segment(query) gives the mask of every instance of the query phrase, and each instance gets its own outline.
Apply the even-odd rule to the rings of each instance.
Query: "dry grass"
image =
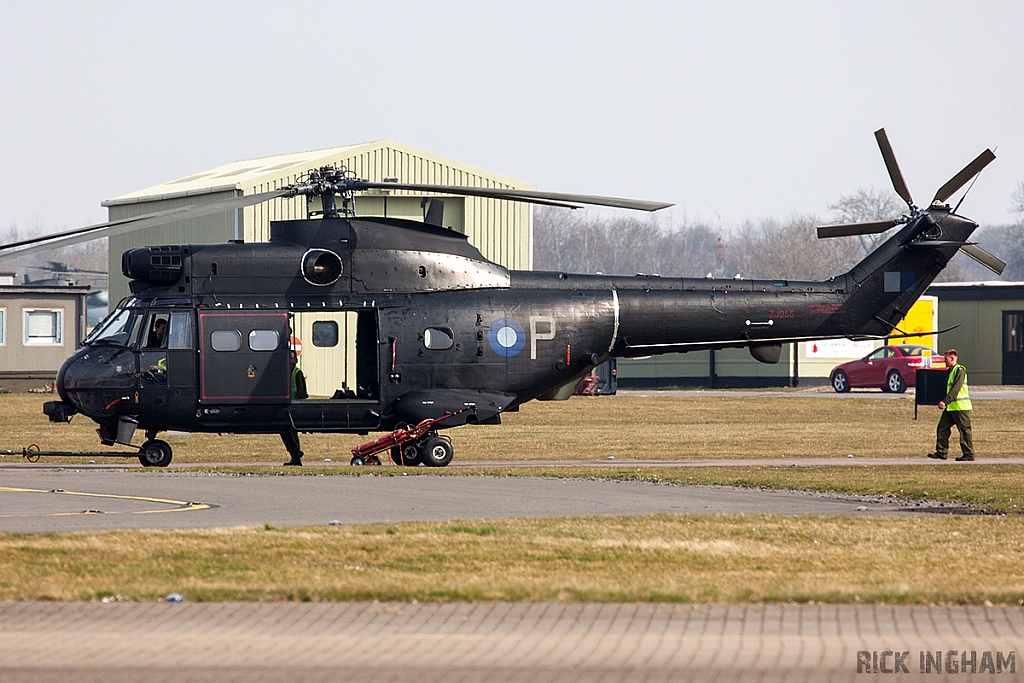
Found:
[[[0,535],[0,599],[90,600],[110,596],[131,600],[155,600],[174,590],[191,600],[449,600],[762,602],[781,601],[1019,604],[1024,600],[1024,520],[1018,517],[848,518],[829,517],[727,516],[658,516],[512,520],[307,528],[278,530],[271,527],[177,532],[113,532],[31,536]]]
[[[853,454],[861,458],[922,456],[932,449],[938,410],[923,407],[921,420],[913,421],[913,398],[878,400],[871,397],[839,399],[801,397],[765,398],[747,396],[707,397],[697,392],[687,396],[657,397],[625,396],[572,399],[566,402],[531,402],[518,413],[505,414],[503,426],[465,427],[451,430],[458,460],[546,460],[665,459],[672,460],[783,457],[827,457]],[[0,395],[0,448],[17,449],[34,442],[45,450],[101,450],[91,421],[78,415],[72,424],[50,425],[40,411],[44,399],[36,395]],[[229,435],[195,434],[167,436],[177,463],[215,462],[278,462],[287,455],[276,435]],[[986,458],[1024,455],[1024,401],[976,401],[974,415],[976,450]],[[356,435],[302,435],[307,460],[348,461],[351,448],[364,439]]]

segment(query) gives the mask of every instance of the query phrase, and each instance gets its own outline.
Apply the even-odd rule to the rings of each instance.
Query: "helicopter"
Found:
[[[671,204],[619,198],[525,190],[368,181],[337,165],[312,169],[295,183],[273,191],[91,226],[1,246],[0,257],[247,206],[279,197],[306,196],[310,218],[271,222],[269,242],[147,246],[125,251],[121,265],[132,291],[62,364],[55,381],[60,400],[45,403],[44,412],[52,422],[66,422],[79,413],[95,421],[102,445],[132,445],[137,430],[146,434],[138,456],[143,466],[168,466],[173,452],[159,432],[279,433],[283,431],[369,434],[403,429],[432,420],[436,425],[414,441],[391,449],[391,459],[405,465],[447,466],[454,456],[452,443],[438,431],[464,425],[493,425],[528,401],[567,398],[580,380],[608,358],[634,358],[672,352],[745,347],[761,363],[778,363],[784,343],[825,339],[877,339],[893,336],[899,321],[959,249],[999,274],[1006,264],[968,240],[978,225],[944,203],[996,157],[987,149],[939,189],[927,209],[915,206],[883,128],[874,133],[893,185],[908,207],[907,214],[884,221],[818,226],[818,238],[880,233],[901,228],[847,272],[822,281],[687,278],[509,270],[483,257],[464,235],[442,227],[432,201],[424,222],[354,215],[354,193],[381,189],[477,196],[577,208],[585,204],[655,211]],[[298,334],[324,364],[343,363],[342,380],[329,395],[292,399],[290,376]]]

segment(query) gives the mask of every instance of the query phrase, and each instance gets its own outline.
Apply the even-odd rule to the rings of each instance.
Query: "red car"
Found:
[[[848,392],[852,388],[881,388],[883,392],[904,393],[908,386],[914,386],[916,369],[946,369],[945,357],[924,346],[903,344],[880,347],[862,359],[842,364],[833,369],[830,377],[832,386],[836,392]]]

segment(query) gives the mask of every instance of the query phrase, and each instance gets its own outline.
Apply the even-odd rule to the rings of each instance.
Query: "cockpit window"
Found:
[[[130,308],[124,308],[111,315],[103,325],[97,327],[93,334],[85,342],[92,344],[108,344],[124,346],[129,346],[134,339],[135,333],[139,328],[143,316],[138,309]]]
[[[151,314],[147,329],[148,331],[144,347],[148,349],[154,349],[167,348],[168,344],[168,329],[169,315],[165,313],[163,314]]]

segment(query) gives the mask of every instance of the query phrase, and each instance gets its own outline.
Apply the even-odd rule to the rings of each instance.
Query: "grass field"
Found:
[[[912,400],[716,397],[618,397],[529,404],[499,427],[469,427],[452,430],[457,459],[487,461],[487,467],[434,469],[378,468],[378,474],[604,477],[690,484],[715,484],[829,491],[970,504],[1009,515],[870,518],[755,516],[666,516],[507,520],[283,529],[264,527],[213,530],[0,535],[0,599],[158,599],[175,590],[191,600],[539,600],[747,602],[784,601],[1024,604],[1024,515],[1020,515],[1024,468],[1011,464],[850,465],[851,461],[883,457],[922,457],[932,446],[937,412],[926,410],[915,423]],[[176,462],[207,463],[211,469],[230,470],[216,463],[239,462],[248,471],[271,474],[365,474],[368,470],[344,465],[359,437],[319,435],[303,436],[308,462],[332,458],[336,464],[299,470],[268,465],[282,460],[283,449],[277,436],[171,435]],[[70,425],[49,425],[41,413],[39,396],[0,395],[0,449],[37,443],[44,449],[99,450],[92,423],[79,417]],[[1019,456],[1024,401],[977,401],[974,416],[977,449],[984,458]],[[821,467],[683,466],[687,460],[757,458],[836,457],[838,465]],[[641,461],[607,467],[545,466],[552,460],[607,460],[611,455],[618,460],[679,460],[680,466],[645,466]],[[531,467],[506,467],[510,460],[535,460]]]
[[[933,448],[938,409],[923,407],[920,419],[914,422],[912,397],[880,401],[869,396],[838,399],[803,397],[706,397],[695,391],[692,396],[674,397],[621,396],[594,398],[577,397],[563,402],[530,402],[518,413],[504,414],[502,426],[468,426],[450,430],[458,460],[604,460],[608,458],[639,460],[743,459],[773,457],[902,457],[923,456]],[[71,424],[49,424],[40,409],[45,398],[29,394],[0,395],[0,449],[18,449],[34,442],[44,450],[101,451],[92,421],[78,415]],[[274,462],[286,460],[286,453],[277,435],[227,435],[195,434],[162,436],[173,446],[175,463],[216,462]],[[1024,455],[1024,401],[975,401],[974,417],[976,450],[986,458]],[[302,435],[307,461],[329,459],[348,462],[351,448],[366,439],[356,435]]]
[[[129,600],[157,600],[174,591],[191,600],[477,600],[540,601],[819,602],[1020,604],[1024,598],[1024,519],[1018,517],[845,518],[841,517],[723,516],[718,517],[653,515],[642,517],[591,517],[276,529],[272,527],[186,531],[80,533],[23,537],[0,534],[0,599],[97,600],[108,596]]]

